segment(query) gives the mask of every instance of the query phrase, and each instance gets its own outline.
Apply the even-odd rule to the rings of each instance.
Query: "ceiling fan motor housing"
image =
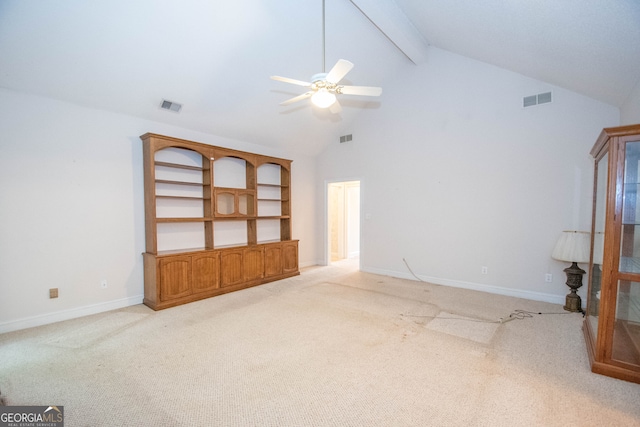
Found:
[[[311,79],[312,83],[312,89],[317,91],[323,88],[330,92],[334,92],[339,93],[339,91],[336,83],[331,83],[326,80],[327,73],[318,73],[313,75]]]
[[[325,80],[328,73],[316,73],[318,74],[314,74],[311,78],[311,81],[314,83],[318,82],[316,81],[321,81]]]

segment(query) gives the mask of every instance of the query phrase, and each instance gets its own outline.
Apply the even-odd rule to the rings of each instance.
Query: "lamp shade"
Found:
[[[552,258],[562,261],[584,263],[589,262],[590,240],[590,233],[582,231],[563,231],[554,248],[552,254]]]

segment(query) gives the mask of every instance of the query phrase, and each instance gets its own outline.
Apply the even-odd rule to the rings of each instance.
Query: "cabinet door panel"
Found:
[[[269,277],[278,275],[282,274],[282,248],[279,244],[265,247],[265,260],[264,265],[265,277]]]
[[[159,265],[160,300],[165,301],[186,296],[191,294],[191,289],[190,285],[191,279],[191,257],[187,256],[175,257],[160,260]]]
[[[196,293],[219,288],[220,280],[219,281],[220,267],[220,262],[219,253],[215,252],[207,252],[207,253],[192,256],[192,289],[194,293]]]
[[[260,279],[264,277],[264,248],[257,248],[253,249],[246,249],[244,252],[244,258],[243,262],[244,272],[244,279],[247,281],[253,280]]]
[[[294,272],[298,271],[298,247],[297,242],[292,242],[288,243],[283,243],[283,272],[286,273]]]
[[[223,251],[220,256],[221,280],[221,286],[224,287],[238,284],[243,282],[243,250],[233,250],[231,251]]]

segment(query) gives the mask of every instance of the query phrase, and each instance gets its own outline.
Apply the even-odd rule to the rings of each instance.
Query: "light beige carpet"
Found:
[[[138,306],[41,327],[0,335],[0,390],[9,405],[65,405],[66,426],[556,426],[640,426],[640,385],[593,374],[589,370],[579,314],[565,314],[561,306],[439,286],[357,272],[338,266],[309,268],[300,276],[158,312]],[[563,314],[541,315],[502,324],[491,323],[517,309]]]
[[[476,319],[445,312],[441,312],[436,316],[426,325],[427,329],[474,341],[485,344],[490,344],[499,326],[496,319]]]

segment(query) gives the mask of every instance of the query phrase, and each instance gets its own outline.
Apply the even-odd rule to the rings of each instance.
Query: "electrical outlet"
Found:
[[[58,298],[58,288],[51,288],[50,287],[49,292],[50,299],[57,298]]]
[[[552,275],[551,273],[547,273],[546,275],[545,273],[545,282],[550,283],[552,282],[553,278],[552,279]]]
[[[484,266],[482,266],[481,269],[481,273],[484,275],[488,274],[488,267]]]
[[[108,287],[108,283],[106,279],[103,279],[100,284],[102,289],[106,289]]]

